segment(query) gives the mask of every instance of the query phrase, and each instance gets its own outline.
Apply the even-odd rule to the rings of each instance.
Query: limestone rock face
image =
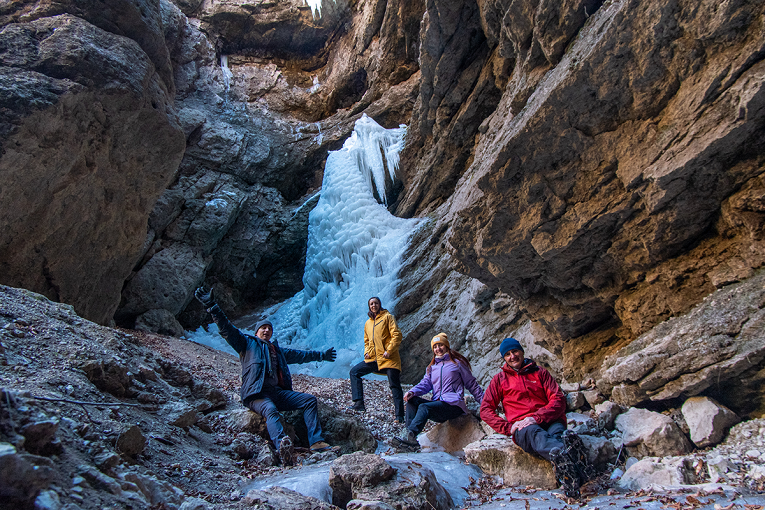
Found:
[[[723,438],[728,428],[740,421],[739,417],[726,407],[707,397],[692,397],[685,401],[682,407],[682,412],[690,431],[690,438],[697,447],[702,448],[719,443]]]
[[[323,164],[329,150],[339,148],[363,111],[389,127],[406,122],[417,86],[416,35],[401,37],[404,27],[416,26],[421,16],[421,2],[406,2],[396,6],[379,1],[357,4],[326,2],[320,18],[301,2],[204,2],[196,6],[161,2],[163,27],[176,80],[179,121],[186,136],[186,150],[179,168],[179,177],[158,200],[150,216],[147,234],[139,260],[125,287],[115,318],[118,324],[130,327],[153,324],[144,315],[158,309],[175,316],[189,330],[210,319],[191,297],[195,287],[203,283],[214,288],[219,301],[229,314],[238,314],[291,297],[301,289],[306,246],[308,213],[317,202]]]
[[[624,405],[634,405],[647,399],[658,401],[703,393],[714,395],[716,399],[728,406],[750,412],[761,405],[762,366],[765,359],[765,339],[762,334],[765,323],[765,274],[761,272],[744,282],[731,285],[712,294],[685,316],[672,319],[658,326],[606,359],[603,366],[603,386],[618,384],[613,390],[612,399]],[[729,391],[728,385],[735,387],[737,391]]]
[[[478,465],[487,474],[502,477],[504,484],[509,486],[530,485],[544,489],[552,489],[558,487],[552,464],[538,456],[526,453],[509,438],[498,434],[494,434],[464,447],[467,462]]]
[[[461,48],[447,37],[471,26],[470,8],[458,2],[434,2],[423,19],[420,92],[403,161],[406,185],[396,210],[403,215],[433,215],[435,236],[430,245],[435,259],[453,258],[440,272],[453,268],[515,301],[521,315],[507,330],[523,331],[523,320],[530,319],[537,329],[536,340],[564,364],[558,375],[574,380],[598,372],[604,357],[668,318],[686,313],[717,288],[752,277],[762,264],[762,167],[756,155],[762,153],[762,79],[754,61],[762,46],[755,22],[763,6],[732,6],[723,14],[714,2],[680,2],[667,7],[638,1],[610,2],[479,2],[476,8],[483,39],[462,37]],[[468,309],[476,335],[464,336],[470,349],[501,341],[502,333],[482,333],[489,316]],[[439,287],[425,282],[422,293],[430,308],[446,308],[457,299],[431,292]],[[463,65],[459,52],[473,47],[470,61]],[[418,294],[418,285],[404,286],[410,297]],[[459,98],[459,109],[450,109],[450,99]]]
[[[0,155],[0,224],[4,230],[0,242],[0,278],[4,284],[21,286],[75,306],[80,315],[105,324],[116,310],[122,285],[140,253],[148,213],[173,176],[183,151],[183,137],[172,106],[173,88],[168,64],[164,67],[157,32],[146,29],[159,23],[156,9],[148,9],[140,24],[131,5],[113,2],[111,14],[127,25],[108,19],[108,11],[94,4],[77,2],[80,15],[93,18],[93,23],[67,12],[68,3],[28,3],[14,5],[18,10],[4,10],[0,35],[0,83],[3,118],[0,127],[2,151]]]
[[[738,273],[743,278],[762,263],[756,232],[724,221],[716,226],[717,236],[700,245],[732,197],[753,187],[761,190],[762,168],[744,147],[762,147],[762,73],[747,62],[761,47],[761,39],[747,36],[734,19],[754,20],[761,8],[740,7],[723,15],[711,1],[698,10],[696,2],[681,2],[670,7],[636,1],[610,2],[594,12],[554,71],[546,74],[526,101],[511,93],[504,94],[475,150],[475,158],[450,200],[454,220],[449,241],[464,272],[523,300],[532,316],[568,338],[581,335],[615,317],[637,334],[698,300],[687,296],[710,292],[717,284],[713,262],[731,258],[721,250],[734,250],[751,269]],[[701,41],[700,53],[682,51],[663,53],[656,48],[672,46],[680,49],[688,38]],[[668,290],[670,277],[681,268],[688,275],[678,289]],[[662,37],[637,48],[633,40],[648,31]],[[634,47],[626,54],[618,48]]]
[[[632,456],[639,458],[653,456],[658,457],[682,455],[691,451],[693,447],[680,429],[669,417],[662,414],[639,408],[631,408],[625,413],[619,415],[616,419],[616,429],[623,433],[622,440],[624,445]]]

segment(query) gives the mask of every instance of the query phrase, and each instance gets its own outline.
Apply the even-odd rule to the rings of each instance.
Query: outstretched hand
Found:
[[[334,347],[331,347],[322,354],[322,359],[323,361],[327,361],[334,362],[336,358],[336,352]]]
[[[213,294],[213,290],[211,288],[208,292],[203,286],[196,289],[194,293],[196,299],[206,308],[210,308],[215,305]]]

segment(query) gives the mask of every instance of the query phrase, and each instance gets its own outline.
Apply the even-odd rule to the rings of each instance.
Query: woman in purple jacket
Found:
[[[467,412],[463,391],[467,388],[480,405],[484,392],[472,374],[469,360],[456,351],[451,350],[446,333],[440,333],[430,341],[434,356],[426,370],[426,374],[420,382],[404,395],[406,406],[405,420],[406,426],[401,437],[394,437],[391,442],[396,446],[401,446],[415,449],[420,447],[416,437],[424,428],[428,420],[440,423],[456,418]],[[421,396],[432,392],[432,400],[421,399]]]

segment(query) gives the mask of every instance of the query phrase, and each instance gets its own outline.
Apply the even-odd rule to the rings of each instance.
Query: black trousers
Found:
[[[564,446],[562,439],[562,434],[566,430],[566,426],[559,422],[555,422],[546,429],[537,424],[528,426],[515,432],[513,436],[515,443],[528,453],[536,453],[550,462],[550,450],[556,447],[562,450]]]
[[[350,381],[353,401],[363,400],[363,382],[362,377],[371,373],[380,372],[385,372],[387,376],[392,395],[396,416],[403,418],[405,414],[403,398],[403,392],[400,381],[400,370],[392,368],[379,370],[376,360],[373,362],[361,362],[350,369]]]
[[[463,410],[458,406],[449,404],[442,401],[429,401],[417,396],[412,396],[406,403],[406,425],[409,430],[416,434],[422,432],[428,420],[440,423],[456,418],[464,414]]]

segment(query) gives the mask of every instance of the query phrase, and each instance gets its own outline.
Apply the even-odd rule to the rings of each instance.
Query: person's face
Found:
[[[445,344],[439,342],[433,345],[433,352],[436,357],[443,357],[448,351],[448,349]]]
[[[520,370],[523,365],[524,355],[524,351],[519,349],[511,349],[505,354],[504,359],[509,366],[515,370]]]
[[[271,338],[273,333],[272,326],[266,324],[262,326],[257,330],[256,335],[260,338],[267,341]]]
[[[381,308],[381,304],[379,300],[375,299],[370,299],[368,303],[369,308],[370,312],[371,312],[376,315],[380,310]]]

